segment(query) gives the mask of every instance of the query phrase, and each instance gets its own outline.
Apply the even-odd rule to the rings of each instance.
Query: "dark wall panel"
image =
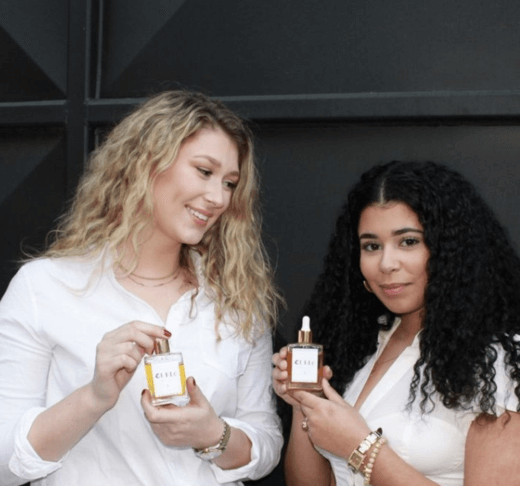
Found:
[[[31,0],[19,0],[15,1],[2,1],[0,8],[0,97],[0,102],[47,100],[63,98],[66,92],[67,72],[68,4],[67,0],[46,0],[42,2]]]
[[[517,90],[520,73],[520,52],[517,48],[520,17],[520,3],[509,0],[480,0],[420,2],[409,0],[386,1],[330,0],[325,4],[311,0],[292,2],[241,0],[153,2],[144,10],[144,2],[133,2],[134,8],[130,9],[126,0],[107,2],[104,50],[105,54],[101,93],[103,97],[130,97],[146,95],[150,89],[180,85],[201,89],[220,96],[327,93],[404,92],[450,90]]]
[[[0,276],[0,296],[4,292],[10,279],[18,268],[23,248],[27,251],[42,249],[46,236],[65,207],[66,185],[66,164],[64,135],[58,131],[48,133],[31,130],[17,131],[1,130],[0,135],[0,226],[2,230],[2,238],[0,242],[1,267]]]

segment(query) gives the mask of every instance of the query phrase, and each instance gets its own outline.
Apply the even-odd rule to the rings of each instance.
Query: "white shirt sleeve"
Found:
[[[7,486],[21,484],[30,480],[42,477],[61,467],[60,462],[52,463],[42,460],[36,453],[26,438],[34,420],[45,408],[47,378],[51,357],[51,351],[38,331],[38,317],[33,294],[23,267],[13,279],[0,304],[0,484]]]
[[[271,385],[271,367],[272,349],[271,336],[267,332],[256,341],[249,358],[244,374],[239,377],[238,386],[238,410],[235,417],[222,417],[231,426],[242,430],[252,442],[251,461],[238,469],[224,470],[214,464],[210,464],[219,483],[226,483],[246,479],[254,480],[263,477],[273,470],[279,461],[283,442],[280,421],[275,411],[275,403]]]

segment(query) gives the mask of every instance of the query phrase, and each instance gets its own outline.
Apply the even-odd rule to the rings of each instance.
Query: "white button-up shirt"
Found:
[[[269,473],[278,462],[282,443],[279,420],[275,413],[270,383],[272,346],[269,333],[258,336],[253,346],[238,336],[230,325],[219,325],[221,340],[216,340],[214,306],[201,286],[192,310],[192,291],[185,294],[171,307],[165,324],[151,306],[119,285],[110,268],[95,275],[100,260],[89,261],[58,259],[39,259],[24,265],[13,279],[0,304],[0,485],[13,486],[30,480],[33,486],[67,485],[84,486],[121,485],[180,486],[239,485],[241,479],[257,479]],[[123,390],[115,407],[106,413],[66,456],[57,462],[44,461],[36,453],[26,438],[33,422],[40,413],[90,381],[94,373],[96,347],[105,333],[134,320],[165,326],[171,333],[170,350],[183,352],[186,376],[194,376],[198,385],[217,413],[231,425],[244,431],[252,442],[251,463],[233,470],[223,470],[211,463],[197,458],[190,447],[167,447],[156,437],[144,415],[140,403],[141,391],[147,387],[143,363]]]
[[[472,421],[480,414],[478,410],[458,411],[446,408],[438,398],[434,396],[435,408],[431,413],[422,414],[420,410],[420,395],[415,401],[410,411],[406,410],[409,397],[410,384],[414,374],[413,367],[420,356],[420,335],[418,334],[411,345],[406,348],[378,382],[360,407],[359,411],[373,431],[381,427],[390,447],[405,461],[429,479],[442,486],[462,486],[464,481],[464,459],[466,438]],[[390,331],[381,331],[379,335],[379,348],[364,367],[359,370],[344,393],[344,399],[353,406],[356,402],[369,377],[375,363],[383,351],[391,336],[400,323],[399,319]],[[498,416],[506,410],[516,411],[518,402],[511,382],[507,377],[504,367],[504,353],[501,347],[497,348],[498,358],[495,364],[497,390],[495,394]],[[360,473],[355,474],[348,468],[346,460],[322,450],[318,450],[331,462],[338,486],[363,486],[365,477]]]

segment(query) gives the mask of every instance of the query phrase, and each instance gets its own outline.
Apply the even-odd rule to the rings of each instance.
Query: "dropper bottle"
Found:
[[[288,374],[287,389],[291,390],[300,389],[322,391],[323,365],[323,346],[312,342],[312,332],[310,328],[310,317],[304,316],[302,320],[302,326],[298,333],[298,343],[289,344],[287,356]]]

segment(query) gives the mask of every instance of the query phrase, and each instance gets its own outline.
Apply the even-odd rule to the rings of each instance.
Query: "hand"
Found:
[[[159,439],[167,446],[190,446],[200,450],[217,444],[221,438],[224,430],[224,425],[196,383],[194,377],[189,377],[186,383],[190,400],[189,404],[184,407],[178,407],[174,405],[153,406],[151,402],[151,393],[147,390],[143,391],[141,402],[145,415]]]
[[[302,412],[307,418],[308,434],[314,445],[340,457],[348,458],[352,452],[371,431],[363,417],[338,394],[330,385],[327,379],[323,379],[323,390],[325,399],[304,391],[295,391],[292,396],[298,401]]]
[[[295,392],[287,390],[286,382],[288,378],[287,366],[287,347],[282,347],[279,352],[274,354],[272,360],[274,367],[272,372],[273,384],[273,388],[276,394],[290,405],[297,411],[301,410],[299,401],[294,399],[292,395]],[[330,379],[333,374],[331,368],[328,366],[324,366],[324,377]]]
[[[117,401],[121,392],[133,375],[145,353],[152,353],[156,338],[166,339],[172,335],[163,327],[138,321],[133,321],[105,334],[96,349],[96,362],[93,380],[89,384],[91,393],[97,406],[107,410],[113,407]]]

